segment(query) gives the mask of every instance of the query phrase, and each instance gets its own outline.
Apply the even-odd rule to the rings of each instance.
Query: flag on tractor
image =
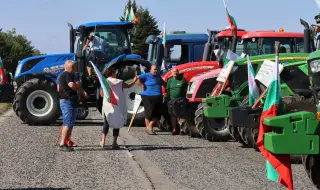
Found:
[[[1,78],[0,83],[4,84],[7,83],[7,77],[5,72],[3,63],[1,57],[0,58],[0,74]]]
[[[228,49],[224,63],[225,66],[229,61],[235,61],[241,58],[240,56],[239,56],[235,53],[229,49]]]
[[[108,102],[114,105],[117,105],[117,101],[115,97],[114,93],[110,87],[110,85],[106,78],[103,76],[102,75],[98,68],[91,62],[90,62],[94,69],[94,70],[98,77],[100,83],[103,90],[104,96],[104,98],[106,98]]]
[[[166,43],[167,39],[166,32],[166,26],[164,22],[164,29],[162,33],[162,43],[164,47],[165,49],[166,47]]]
[[[133,8],[131,5],[130,12],[127,8],[126,10],[125,17],[125,21],[128,22],[134,22],[136,17],[133,10]]]
[[[232,17],[229,13],[228,9],[227,8],[227,4],[226,6],[225,0],[223,0],[224,5],[225,7],[228,20],[228,21],[230,25],[231,30],[236,31],[237,29],[237,25],[235,20],[234,17]]]
[[[249,56],[247,56],[247,61],[248,77],[249,95],[249,106],[253,106],[255,102],[259,99],[259,90],[255,81],[255,72],[251,63]]]
[[[270,83],[263,110],[260,120],[260,125],[257,143],[258,148],[266,159],[267,178],[270,180],[281,183],[284,186],[291,190],[293,189],[293,185],[292,174],[291,168],[290,155],[276,155],[266,150],[264,146],[264,133],[269,132],[273,129],[263,124],[263,119],[276,116],[282,112],[282,105],[280,82],[279,67],[278,56],[276,56],[276,62],[273,69],[273,79],[271,83]]]

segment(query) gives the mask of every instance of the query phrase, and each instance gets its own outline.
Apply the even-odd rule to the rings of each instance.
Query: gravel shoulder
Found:
[[[228,189],[266,189],[270,190],[283,188],[280,184],[266,180],[265,172],[265,161],[262,155],[252,149],[242,148],[238,142],[210,142],[197,138],[190,138],[186,136],[172,136],[166,132],[160,132],[155,136],[147,135],[142,127],[132,127],[129,133],[126,128],[121,128],[119,143],[123,148],[115,152],[108,147],[106,151],[99,147],[100,135],[102,123],[101,116],[94,111],[87,120],[77,122],[72,135],[72,139],[81,146],[71,153],[61,152],[54,145],[60,126],[28,126],[22,123],[11,110],[0,117],[0,189],[24,189],[31,188],[74,189],[112,189],[149,190],[153,189],[162,190],[217,189],[221,190]],[[294,183],[295,189],[315,189],[301,165],[293,165]],[[108,143],[110,146],[112,132],[108,136]]]

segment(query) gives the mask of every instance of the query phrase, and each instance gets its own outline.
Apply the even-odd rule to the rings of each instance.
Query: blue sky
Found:
[[[70,21],[74,26],[83,23],[94,21],[118,21],[121,14],[123,14],[124,7],[128,0],[25,0],[1,0],[0,23],[0,28],[7,30],[12,28],[16,28],[18,33],[25,34],[35,47],[46,53],[61,53],[68,52],[69,48],[68,41],[68,28],[66,23]],[[226,0],[227,5],[230,13],[236,20],[239,28],[250,30],[277,30],[282,27],[287,31],[302,31],[303,27],[300,24],[299,19],[302,18],[310,23],[314,23],[314,16],[320,12],[320,10],[314,0]],[[188,32],[201,32],[206,33],[207,28],[214,29],[224,29],[228,24],[222,0],[136,0],[136,2],[144,7],[149,9],[150,13],[157,19],[160,29],[164,28],[162,23],[166,22],[167,31],[176,30],[184,30]]]

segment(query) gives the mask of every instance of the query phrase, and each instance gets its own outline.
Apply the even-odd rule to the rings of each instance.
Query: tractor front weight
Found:
[[[319,154],[319,139],[318,126],[319,122],[316,118],[315,113],[310,112],[301,111],[303,112],[297,112],[265,119],[263,121],[264,124],[272,128],[272,131],[264,134],[264,145],[267,150],[275,154]]]

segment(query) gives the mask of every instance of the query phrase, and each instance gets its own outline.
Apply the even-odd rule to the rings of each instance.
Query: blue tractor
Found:
[[[124,80],[128,80],[136,75],[141,73],[140,65],[144,66],[147,70],[150,68],[150,62],[143,60],[140,55],[132,54],[130,38],[130,32],[133,27],[133,23],[125,22],[94,22],[81,25],[75,28],[68,23],[70,30],[70,53],[38,56],[30,57],[19,61],[15,72],[14,81],[16,84],[16,91],[10,90],[10,96],[6,93],[7,98],[0,98],[8,102],[8,97],[12,97],[14,113],[24,122],[30,125],[41,125],[54,123],[61,115],[59,107],[58,94],[56,87],[57,76],[64,71],[64,64],[66,60],[72,60],[77,62],[77,73],[83,88],[89,93],[89,99],[84,99],[79,93],[80,102],[82,106],[77,119],[83,119],[87,116],[89,107],[97,107],[100,112],[102,99],[98,95],[99,85],[97,78],[88,75],[88,65],[91,60],[101,71],[107,67],[117,67],[119,70],[118,77]],[[87,41],[92,35],[94,39],[87,49],[83,48]],[[0,85],[0,91],[8,91],[8,89],[1,89]]]

